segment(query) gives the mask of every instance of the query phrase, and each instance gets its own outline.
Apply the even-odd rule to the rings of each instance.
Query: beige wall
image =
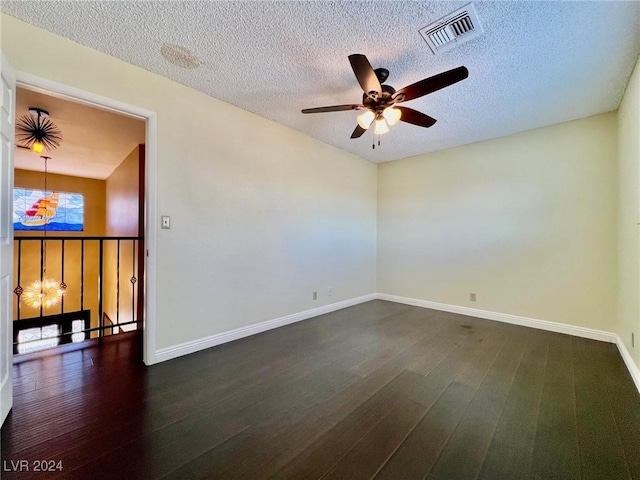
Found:
[[[120,244],[120,253],[116,241],[105,241],[104,290],[103,309],[113,323],[122,323],[135,320],[135,302],[137,285],[130,282],[132,277],[137,277],[136,265],[137,245],[134,241],[122,240]],[[139,180],[139,147],[136,147],[122,162],[105,181],[106,187],[106,236],[138,236]],[[133,330],[136,325],[124,325],[125,330]],[[118,273],[117,264],[120,268]]]
[[[378,212],[378,292],[610,331],[614,329],[616,314],[616,114],[606,114],[382,165],[379,169]],[[469,300],[470,292],[478,294],[476,303]]]
[[[640,306],[639,302],[640,288],[640,236],[638,231],[640,219],[640,95],[640,63],[639,61],[631,78],[618,112],[618,122],[619,126],[618,137],[619,165],[618,177],[619,187],[618,228],[618,257],[619,266],[617,283],[619,291],[618,303],[619,319],[616,331],[622,339],[636,364],[640,367]],[[635,333],[635,347],[631,345],[631,332]]]
[[[157,348],[166,347],[267,320],[375,292],[376,264],[376,194],[377,170],[375,165],[273,122],[116,59],[4,15],[2,19],[2,49],[15,69],[156,112],[158,121],[157,214],[172,216],[172,229],[157,232]],[[319,300],[312,300],[312,290],[319,291]],[[333,296],[328,297],[328,288],[333,287]]]
[[[139,147],[135,147],[129,154],[105,181],[106,195],[106,236],[138,236],[139,180]]]
[[[97,241],[87,241],[85,245],[84,266],[84,288],[81,290],[81,247],[79,242],[67,242],[65,246],[64,279],[68,287],[64,295],[64,312],[78,311],[82,308],[91,310],[91,326],[97,326],[98,318],[98,277],[99,267],[98,254],[99,250]],[[52,232],[47,235],[70,237],[85,236],[102,236],[105,232],[105,181],[100,180],[53,174],[47,174],[47,189],[65,192],[80,193],[84,195],[85,207],[84,232]],[[40,242],[23,242],[21,257],[21,286],[26,287],[40,278]],[[47,277],[61,279],[62,269],[61,241],[47,241],[46,258]],[[44,189],[44,173],[15,169],[15,187],[39,189]],[[21,318],[31,318],[39,315],[39,311],[28,306],[22,301],[20,312]],[[16,231],[16,238],[23,237],[42,236],[43,232],[32,232]],[[56,306],[44,311],[45,316],[61,313],[61,306]],[[14,278],[17,282],[17,249],[14,249]],[[17,297],[14,297],[14,320],[17,316]],[[81,302],[81,292],[84,296]]]

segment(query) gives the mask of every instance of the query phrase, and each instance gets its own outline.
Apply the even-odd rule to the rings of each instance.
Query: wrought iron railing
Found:
[[[14,352],[20,353],[65,343],[77,342],[140,328],[142,317],[142,266],[141,237],[100,237],[24,236],[14,238]]]

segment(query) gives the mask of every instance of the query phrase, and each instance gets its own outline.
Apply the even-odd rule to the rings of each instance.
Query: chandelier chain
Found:
[[[48,219],[45,213],[44,232],[44,237],[43,260],[43,278],[46,279],[46,271],[47,265],[46,261],[47,243],[47,227]],[[48,161],[49,157],[43,156],[45,162],[44,167],[44,181],[45,199],[48,195]]]

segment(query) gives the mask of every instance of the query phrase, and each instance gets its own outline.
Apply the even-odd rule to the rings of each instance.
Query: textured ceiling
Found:
[[[474,2],[486,33],[441,55],[434,56],[417,31],[468,2],[368,1],[351,2],[301,1],[271,1],[247,2],[197,1],[139,2],[131,1],[77,2],[1,1],[3,12],[194,88],[377,163],[388,161],[593,115],[617,109],[640,49],[640,2],[578,2]],[[302,108],[360,102],[362,93],[346,58],[353,53],[366,54],[374,68],[383,66],[391,71],[387,83],[398,89],[421,79],[464,64],[469,70],[469,78],[448,88],[404,104],[439,119],[433,128],[425,129],[402,122],[382,137],[382,147],[371,150],[372,137],[369,131],[358,140],[348,139],[356,124],[357,111],[302,115]],[[165,42],[185,47],[196,56],[201,65],[192,69],[176,67],[159,54]]]
[[[106,179],[114,170],[139,143],[145,143],[145,122],[140,120],[72,102],[22,88],[18,88],[16,98],[16,116],[27,115],[29,107],[41,108],[49,112],[50,118],[60,129],[63,137],[60,147],[51,152],[44,153],[51,158],[48,163],[48,172],[53,173],[90,178]],[[44,161],[28,149],[16,148],[15,168],[29,170],[44,171]]]

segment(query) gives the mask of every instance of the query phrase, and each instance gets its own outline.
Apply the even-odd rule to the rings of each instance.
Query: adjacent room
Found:
[[[59,132],[56,149],[35,154],[20,141],[16,142],[14,165],[13,217],[14,239],[13,277],[15,286],[13,299],[14,355],[136,329],[137,325],[141,281],[139,244],[143,229],[140,223],[140,202],[144,210],[143,176],[138,173],[144,168],[145,125],[143,121],[19,87],[16,91],[16,116],[19,123],[45,121],[51,129]],[[50,336],[52,330],[59,335]]]
[[[2,478],[45,478],[538,479],[555,478],[640,479],[640,2],[615,1],[572,2],[398,1],[45,2],[8,0],[1,4],[2,94],[0,196],[0,393]],[[45,201],[50,188],[104,199],[99,227],[71,233],[72,240],[130,235],[122,276],[110,248],[83,255],[94,267],[91,307],[91,320],[60,336],[85,335],[56,348],[21,352],[11,328],[28,311],[41,330],[46,326],[23,301],[22,276],[38,277],[38,266],[21,269],[16,248],[35,234],[11,222],[12,198],[24,199],[24,215],[34,194],[13,189],[37,189]],[[60,102],[137,120],[126,131],[140,169],[119,174],[117,181],[139,184],[138,215],[130,228],[118,229],[127,206],[108,207],[109,174],[75,181],[86,151],[69,151],[73,135]],[[35,156],[14,132],[16,119],[38,108],[45,110],[62,131],[64,156],[51,149]],[[141,300],[123,300],[102,289],[107,279],[121,279]],[[57,273],[73,255],[44,240]],[[64,302],[71,308],[77,286],[65,276]],[[20,166],[31,159],[44,163],[33,171]],[[130,317],[137,329],[115,326]],[[24,250],[31,261],[44,255]]]

